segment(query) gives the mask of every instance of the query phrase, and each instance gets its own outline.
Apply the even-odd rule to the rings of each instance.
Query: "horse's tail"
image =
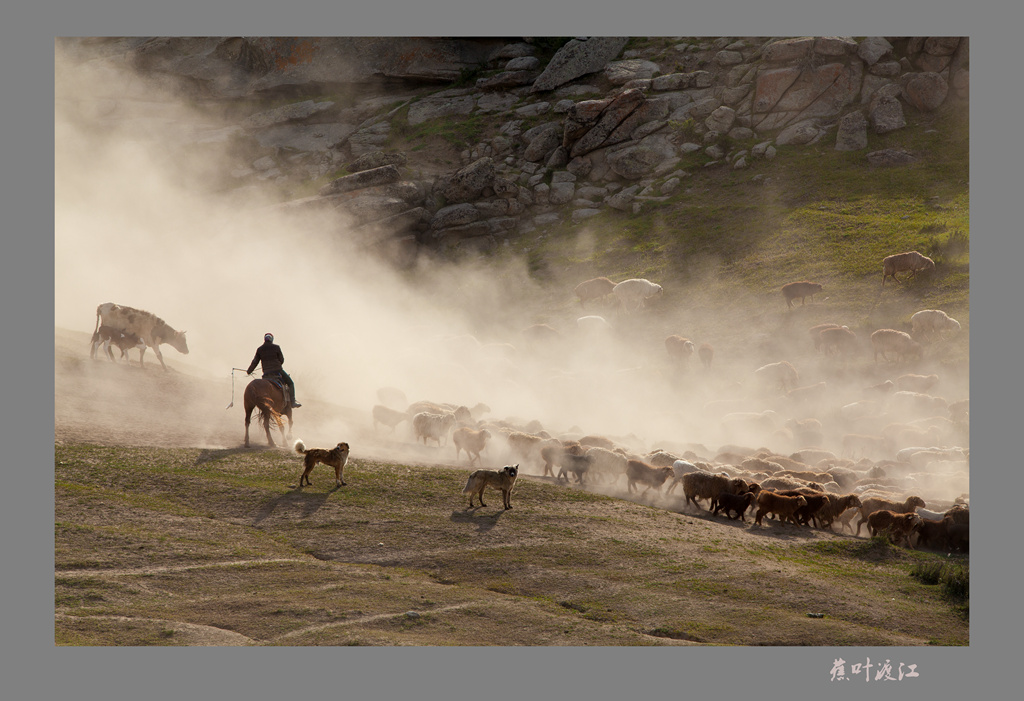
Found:
[[[297,453],[304,454],[306,451],[303,441],[300,439],[295,441],[294,445],[294,449]]]
[[[275,410],[273,404],[273,400],[268,397],[261,397],[258,401],[258,407],[260,414],[260,419],[264,427],[268,429],[272,418],[280,430],[284,429],[283,415]]]
[[[100,323],[100,309],[101,305],[97,307],[96,314],[96,325],[94,331],[94,337],[96,336]]]

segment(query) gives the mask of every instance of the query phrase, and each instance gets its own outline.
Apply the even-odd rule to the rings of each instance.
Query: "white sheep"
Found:
[[[872,333],[870,337],[874,352],[874,360],[877,364],[879,353],[887,363],[889,359],[887,353],[894,353],[896,362],[906,358],[911,355],[922,358],[922,348],[908,333],[893,329],[878,329]]]
[[[621,303],[625,312],[637,311],[645,306],[646,300],[663,295],[662,286],[641,278],[635,278],[626,280],[615,285],[612,292]]]
[[[613,330],[610,324],[604,317],[595,315],[588,315],[577,318],[576,322],[578,330],[584,335],[593,336],[608,334]]]
[[[897,272],[910,271],[910,277],[914,277],[919,270],[935,270],[935,264],[933,260],[916,251],[910,251],[888,256],[883,259],[883,270],[882,287],[887,277],[892,277],[895,282],[901,282],[896,276]]]
[[[456,423],[456,417],[454,413],[434,414],[426,412],[421,412],[414,415],[412,423],[417,443],[422,436],[425,446],[428,438],[435,440],[440,448],[441,438],[445,439],[446,446],[448,433]]]
[[[784,392],[797,387],[799,379],[799,375],[795,368],[789,363],[785,361],[773,363],[765,365],[757,369],[754,374],[763,382],[774,387],[780,387]]]
[[[920,310],[911,316],[912,331],[913,335],[919,338],[928,338],[946,331],[954,333],[961,331],[961,326],[958,321],[950,317],[942,310]]]
[[[895,387],[900,390],[926,393],[939,382],[939,376],[936,374],[925,375],[915,374],[905,374],[896,378],[895,383]]]

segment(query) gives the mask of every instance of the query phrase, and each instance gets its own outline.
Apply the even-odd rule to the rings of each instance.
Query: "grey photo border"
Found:
[[[1020,660],[1008,633],[1021,614],[1008,595],[1019,571],[1013,534],[998,526],[1021,479],[1010,452],[1021,414],[1011,412],[1021,383],[1006,361],[1019,336],[1013,316],[1020,277],[1012,270],[1021,244],[1009,216],[1021,189],[1011,169],[1021,163],[1009,117],[1016,114],[1014,52],[997,53],[1015,42],[1021,11],[994,3],[878,2],[826,7],[813,1],[721,2],[692,7],[663,0],[612,4],[530,2],[486,8],[468,0],[423,3],[383,1],[352,7],[320,0],[274,4],[265,1],[183,2],[145,7],[125,0],[45,1],[6,9],[0,53],[5,89],[2,244],[3,329],[18,331],[7,345],[15,351],[4,378],[15,387],[0,424],[8,456],[0,515],[3,519],[3,696],[13,699],[276,699],[315,694],[317,698],[565,698],[610,699],[719,693],[734,699],[769,690],[803,700],[827,692],[830,698],[963,698],[986,680],[985,691],[1009,684]],[[52,103],[53,39],[58,36],[174,35],[550,36],[572,34],[602,35],[792,36],[797,35],[958,35],[971,37],[975,70],[971,104],[972,256],[976,274],[972,289],[972,365],[974,502],[980,513],[975,530],[971,645],[952,648],[690,648],[91,648],[56,647],[53,641],[53,485],[46,461],[53,451],[53,376],[46,347],[53,307],[53,159],[46,159]],[[921,677],[900,682],[830,682],[829,673],[836,658],[916,663]]]

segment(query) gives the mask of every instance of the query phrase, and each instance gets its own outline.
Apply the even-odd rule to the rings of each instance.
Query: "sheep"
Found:
[[[913,513],[916,506],[927,507],[925,501],[918,496],[913,495],[906,498],[903,503],[896,502],[885,498],[873,497],[862,499],[862,504],[859,511],[860,519],[857,524],[855,535],[859,535],[861,526],[866,523],[870,515],[876,511],[887,510],[897,513]]]
[[[408,406],[408,401],[404,392],[398,388],[387,386],[389,387],[382,387],[377,389],[376,393],[379,400],[382,404],[390,408],[395,407]]]
[[[425,412],[435,414],[442,414],[450,412],[450,408],[444,405],[428,401],[419,401],[412,404],[407,408],[406,413],[410,416],[414,416],[419,413]]]
[[[941,335],[945,330],[954,333],[961,331],[961,326],[958,321],[950,317],[943,310],[920,310],[911,316],[912,333],[916,338],[930,338],[934,335]]]
[[[792,308],[792,304],[793,300],[799,297],[803,306],[806,297],[811,297],[813,303],[813,295],[822,292],[823,288],[821,284],[807,281],[802,281],[785,284],[781,289],[787,304],[787,308]]]
[[[815,351],[819,351],[821,343],[820,333],[824,330],[832,328],[840,328],[840,324],[830,323],[823,323],[811,327],[808,331],[814,342]]]
[[[891,352],[895,354],[896,363],[912,355],[920,359],[924,356],[921,346],[907,333],[893,329],[878,329],[872,333],[870,337],[874,352],[874,362],[878,363],[878,357],[880,353],[885,361],[889,361],[887,353]]]
[[[592,458],[585,454],[578,455],[567,452],[561,456],[560,471],[557,478],[560,482],[564,476],[567,483],[568,481],[568,473],[574,473],[576,483],[582,483],[592,464]]]
[[[581,305],[584,309],[587,301],[601,299],[612,293],[616,284],[607,277],[598,277],[580,283],[574,288],[574,292],[579,299]]]
[[[646,300],[658,297],[663,294],[662,286],[641,278],[634,278],[619,283],[614,286],[612,292],[621,303],[625,312],[637,311],[645,306]]]
[[[739,519],[745,523],[745,513],[755,501],[756,494],[748,491],[742,494],[738,494],[723,493],[719,495],[718,502],[713,511],[713,515],[717,515],[720,510],[724,510],[726,515],[733,520]],[[736,516],[729,516],[732,511],[736,511]]]
[[[374,430],[376,433],[378,424],[382,424],[391,428],[393,433],[396,429],[397,425],[403,421],[408,420],[409,414],[391,409],[382,405],[374,405],[372,409],[372,414]]]
[[[777,426],[778,414],[774,411],[769,409],[762,412],[737,412],[728,414],[722,417],[721,422],[726,431],[762,431],[769,432]]]
[[[717,502],[719,495],[729,491],[730,487],[728,478],[722,475],[708,473],[703,471],[687,472],[682,475],[683,490],[685,498],[684,506],[692,502],[695,508],[699,508],[698,499],[706,499],[710,501],[709,510],[713,509]]]
[[[926,393],[939,382],[939,378],[937,374],[924,375],[916,374],[905,374],[896,378],[895,382],[895,386],[898,390],[905,391],[911,391],[921,393]]]
[[[658,492],[667,479],[673,476],[673,470],[669,467],[657,468],[639,460],[632,459],[627,461],[626,473],[627,479],[627,490],[630,494],[636,489],[635,484],[639,482],[647,485],[644,494],[653,486]]]
[[[855,352],[858,347],[857,335],[846,326],[841,327],[829,328],[825,329],[820,332],[818,337],[821,347],[826,355],[831,355],[839,353],[847,354]]]
[[[879,458],[885,456],[891,455],[894,447],[891,439],[885,436],[881,436],[858,434],[843,434],[842,439],[842,456]]]
[[[819,445],[824,441],[824,436],[821,423],[818,419],[812,418],[804,419],[790,419],[785,422],[784,426],[790,430],[794,438],[798,444],[807,445]]]
[[[946,523],[946,536],[948,547],[952,550],[958,550],[965,553],[969,551],[969,524],[965,523],[957,523],[948,517],[944,520]]]
[[[609,335],[612,330],[611,324],[603,317],[595,315],[588,315],[576,318],[577,329],[582,337],[598,338]]]
[[[540,456],[544,463],[544,468],[542,476],[555,476],[552,467],[554,465],[562,466],[563,458],[568,454],[579,456],[585,454],[585,449],[577,441],[567,440],[567,441],[544,443],[540,449]]]
[[[682,483],[684,475],[701,470],[695,465],[689,461],[681,460],[677,460],[672,463],[673,475],[673,480],[666,490],[666,494],[670,494],[678,483]]]
[[[824,380],[814,384],[801,387],[796,387],[786,392],[786,397],[795,402],[808,402],[819,401],[823,399],[827,390],[827,384]]]
[[[944,518],[950,519],[953,522],[959,524],[969,524],[969,506],[958,503],[953,505],[950,509],[945,512]]]
[[[799,526],[795,516],[796,510],[807,504],[807,499],[803,496],[785,496],[771,491],[763,490],[757,495],[756,502],[758,508],[755,517],[755,524],[760,525],[764,515],[770,513],[778,517],[781,522],[790,521]]]
[[[787,361],[781,361],[762,366],[755,371],[754,375],[767,385],[781,388],[783,392],[796,387],[799,380],[799,375],[795,368]]]
[[[714,356],[714,348],[708,343],[704,342],[699,347],[697,351],[700,359],[705,369],[710,369]]]
[[[946,547],[947,539],[947,524],[944,518],[936,518],[924,516],[919,509],[918,514],[921,518],[921,522],[916,531],[917,535],[917,545],[923,547],[933,547],[938,549],[942,549]]]
[[[831,493],[826,493],[829,498],[828,502],[817,512],[817,516],[822,527],[826,527],[831,531],[833,522],[849,510],[861,507],[861,500],[856,494],[852,494],[839,495]],[[843,530],[847,524],[841,521]]]
[[[809,465],[818,463],[824,460],[829,460],[833,461],[837,459],[836,455],[829,450],[805,448],[791,454],[790,458]],[[827,479],[828,475],[822,474],[825,471],[819,471],[818,476]]]
[[[934,261],[916,251],[910,251],[888,256],[883,259],[883,276],[881,284],[884,288],[886,278],[892,277],[895,282],[901,282],[895,273],[909,271],[910,275],[907,279],[915,276],[918,271],[935,269]]]
[[[687,338],[677,335],[671,335],[666,338],[664,342],[667,353],[672,360],[677,361],[687,361],[695,350],[695,344]]]
[[[813,521],[815,526],[821,528],[821,522],[816,515],[829,501],[828,497],[825,492],[807,489],[800,490],[790,490],[777,492],[783,496],[803,496],[806,503],[798,508],[794,512],[794,517],[799,524],[808,525]]]
[[[542,448],[546,445],[558,445],[557,440],[553,443],[545,443],[546,439],[539,436],[518,431],[512,431],[506,438],[511,453],[514,458],[518,458],[523,462],[536,462],[541,460],[540,453]]]
[[[420,412],[413,416],[412,423],[417,443],[422,436],[425,446],[428,438],[434,439],[441,447],[441,438],[445,439],[446,446],[448,433],[455,425],[456,419],[454,413],[435,414],[427,412]]]
[[[880,535],[888,530],[889,538],[893,543],[898,545],[901,540],[905,541],[908,547],[912,547],[910,537],[920,525],[922,518],[915,513],[903,513],[882,509],[871,513],[868,519],[868,528],[871,536]]]
[[[662,450],[656,450],[644,456],[644,461],[656,467],[671,467],[673,464],[681,459],[676,456]]]
[[[588,435],[580,438],[577,442],[586,447],[599,447],[611,451],[617,447],[614,441],[602,436]]]
[[[458,461],[461,451],[466,450],[470,465],[475,458],[479,465],[480,457],[480,452],[486,448],[486,443],[492,434],[486,429],[475,430],[468,427],[460,427],[455,430],[452,435],[452,440],[456,450],[456,460]]]
[[[617,452],[601,447],[592,447],[587,450],[585,455],[591,458],[590,467],[590,473],[596,475],[610,476],[613,482],[617,480],[620,475],[625,473],[626,469],[627,458],[623,455]]]
[[[943,414],[948,411],[948,403],[944,398],[936,396],[914,392],[904,391],[896,391],[890,399],[890,410],[906,413],[910,413],[920,417],[934,416]]]

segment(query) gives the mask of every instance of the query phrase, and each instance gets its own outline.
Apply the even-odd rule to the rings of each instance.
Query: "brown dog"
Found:
[[[480,506],[486,506],[482,499],[484,490],[488,485],[502,492],[504,509],[511,509],[510,495],[516,481],[519,464],[512,466],[506,466],[499,470],[480,469],[471,473],[463,492],[470,494],[470,502],[469,507],[473,508],[473,495],[479,496]]]
[[[343,471],[349,455],[349,445],[345,442],[338,443],[334,448],[329,450],[316,448],[311,448],[307,450],[301,440],[297,440],[294,445],[295,451],[304,455],[304,471],[301,475],[299,485],[300,489],[304,484],[312,485],[309,476],[315,466],[321,462],[335,468],[336,486],[340,486],[348,484],[343,480]]]

